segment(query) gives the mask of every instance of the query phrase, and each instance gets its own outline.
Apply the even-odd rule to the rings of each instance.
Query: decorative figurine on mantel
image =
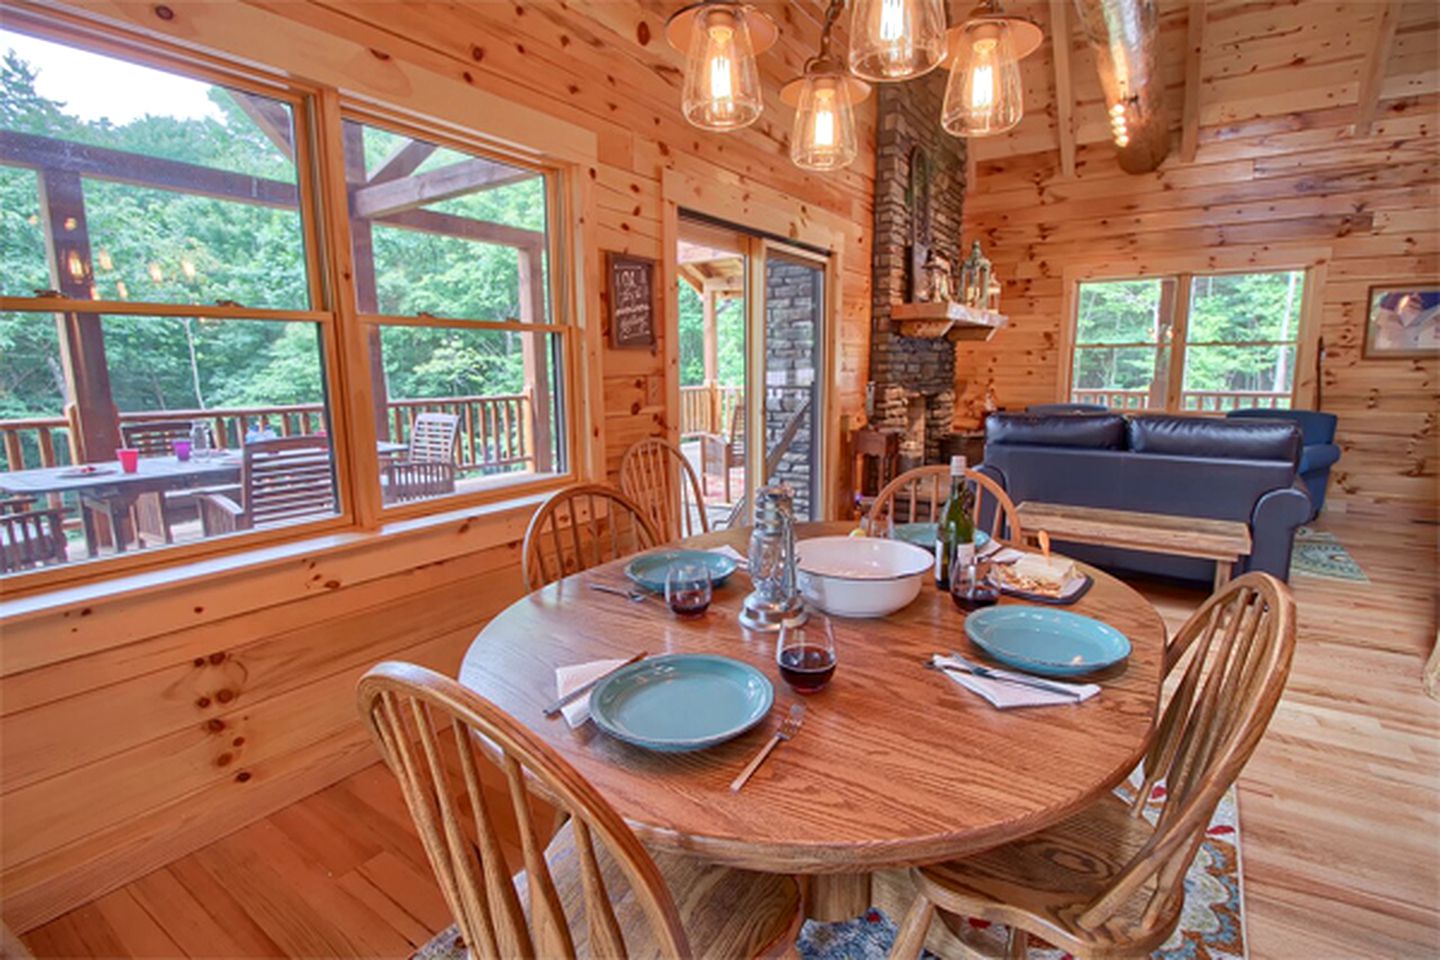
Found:
[[[949,303],[953,299],[951,266],[948,259],[930,250],[927,254],[923,267],[924,281],[921,291],[923,302],[940,303]]]
[[[991,291],[991,262],[983,254],[979,240],[975,240],[972,245],[971,252],[961,265],[960,278],[960,301],[964,306],[979,310],[986,309]]]
[[[995,313],[1000,313],[1000,300],[1003,289],[1003,285],[997,278],[992,275],[989,283],[988,292],[985,303],[985,309]]]

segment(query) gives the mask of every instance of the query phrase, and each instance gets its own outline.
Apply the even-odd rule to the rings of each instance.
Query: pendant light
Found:
[[[944,60],[946,52],[944,0],[854,0],[850,34],[850,68],[853,73],[868,80],[883,82],[903,81],[928,73]]]
[[[781,101],[796,108],[790,144],[790,158],[795,165],[804,169],[826,171],[844,168],[855,159],[858,149],[853,106],[868,97],[870,85],[849,75],[842,60],[831,53],[831,37],[834,23],[844,5],[844,0],[831,0],[824,22],[818,55],[807,62],[802,76],[785,85],[780,92]]]
[[[1044,34],[1032,21],[1002,14],[998,2],[992,1],[974,10],[965,24],[951,30],[949,36],[951,66],[940,122],[945,130],[957,136],[980,137],[996,135],[1016,127],[1023,115],[1023,94],[1019,61],[1040,47]]]
[[[709,0],[679,9],[666,24],[666,39],[673,47],[686,55],[681,111],[690,123],[703,129],[721,132],[743,128],[755,122],[764,106],[755,58],[773,45],[778,35],[773,21],[749,4]]]

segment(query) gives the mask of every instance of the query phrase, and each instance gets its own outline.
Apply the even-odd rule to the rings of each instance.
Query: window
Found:
[[[368,123],[347,119],[344,134],[356,301],[372,352],[379,357],[371,387],[382,440],[403,448],[382,466],[382,494],[387,506],[479,489],[506,474],[549,474],[562,470],[563,328],[550,322],[556,308],[547,281],[549,254],[549,188],[545,174]]]
[[[1244,407],[1290,407],[1294,398],[1305,273],[1299,270],[1174,276],[1157,278],[1086,281],[1079,283],[1070,369],[1070,400],[1098,403],[1114,408],[1217,412]]]
[[[170,61],[149,51],[134,60],[74,47],[68,35],[31,35],[18,19],[0,30],[0,576],[53,568],[63,580],[79,561],[193,552],[222,537],[290,536],[339,523],[376,524],[375,508],[347,501],[346,472],[379,477],[381,503],[394,508],[563,474],[567,455],[565,407],[571,340],[563,285],[555,282],[558,173],[359,115],[326,121],[314,111],[318,92],[235,71]],[[334,295],[341,268],[321,237],[347,236],[354,262],[354,298]],[[346,167],[342,184],[316,172],[316,138],[331,138]],[[369,374],[354,374],[338,360],[342,342],[366,344]],[[350,445],[346,423],[374,415],[374,449]],[[345,193],[339,230],[325,223],[323,199]]]

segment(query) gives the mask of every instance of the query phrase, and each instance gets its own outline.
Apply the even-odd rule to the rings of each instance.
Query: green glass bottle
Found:
[[[967,466],[965,456],[954,456],[951,460],[951,490],[938,520],[935,553],[935,577],[938,588],[948,590],[952,565],[956,563],[967,565],[974,555],[973,493],[965,480]]]

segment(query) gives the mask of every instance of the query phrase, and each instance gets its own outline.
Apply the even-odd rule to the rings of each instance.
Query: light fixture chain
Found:
[[[834,26],[845,6],[845,0],[831,0],[825,14],[819,48],[819,59],[831,59],[831,52],[832,32]]]

